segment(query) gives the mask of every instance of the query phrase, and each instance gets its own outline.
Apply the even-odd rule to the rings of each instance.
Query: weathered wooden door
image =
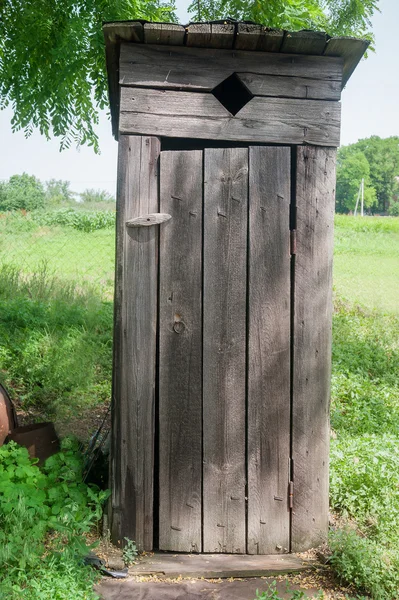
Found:
[[[288,551],[290,541],[290,512],[289,505],[291,316],[290,235],[291,151],[289,147],[250,147],[160,152],[160,212],[170,214],[172,219],[160,227],[159,267],[159,352],[158,356],[159,438],[159,549],[188,552],[271,553]]]

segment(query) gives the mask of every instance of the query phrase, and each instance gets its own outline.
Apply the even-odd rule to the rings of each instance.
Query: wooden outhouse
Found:
[[[120,22],[104,25],[113,131],[119,141],[113,407],[111,528],[113,539],[132,538],[140,549],[182,552],[270,554],[304,550],[325,540],[328,526],[328,479],[333,227],[336,148],[340,138],[340,93],[367,48],[367,41],[329,37],[323,33],[274,31],[255,24],[224,22],[183,25]]]

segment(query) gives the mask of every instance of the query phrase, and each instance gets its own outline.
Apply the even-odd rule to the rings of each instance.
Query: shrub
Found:
[[[5,185],[3,184],[3,189],[0,195],[0,210],[6,211],[19,210],[23,209],[29,211],[45,207],[45,194],[43,186],[39,180],[34,176],[24,173],[21,175],[13,175]]]
[[[397,202],[392,203],[388,211],[390,216],[395,217],[399,217],[399,201],[395,201]]]
[[[353,530],[345,529],[331,533],[329,542],[332,553],[330,561],[338,576],[346,583],[369,595],[375,600],[392,600],[399,597],[399,554],[397,550],[390,550],[383,547],[373,540],[362,537]]]
[[[33,217],[34,221],[41,225],[51,226],[55,225],[72,227],[77,230],[87,233],[102,229],[110,228],[115,226],[115,212],[111,211],[88,211],[78,210],[71,208],[66,208],[55,211],[37,212]]]

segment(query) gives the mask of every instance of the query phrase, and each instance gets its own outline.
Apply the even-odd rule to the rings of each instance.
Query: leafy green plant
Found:
[[[393,217],[399,217],[399,201],[396,201],[391,204],[388,213],[389,211],[389,215]]]
[[[115,226],[115,212],[110,210],[94,211],[89,211],[77,210],[73,208],[64,208],[59,210],[54,211],[38,212],[32,215],[32,219],[37,223],[44,225],[51,226],[55,225],[71,227],[79,231],[88,233],[102,229],[110,228]]]
[[[77,442],[68,438],[62,441],[61,452],[49,458],[41,470],[34,460],[29,458],[28,451],[13,442],[0,447],[0,591],[12,600],[21,598],[68,598],[66,584],[70,585],[69,594],[74,587],[77,593],[74,598],[92,598],[97,597],[91,592],[93,576],[80,560],[88,551],[84,536],[101,517],[103,503],[109,494],[85,485],[82,481],[82,462],[77,447]]]
[[[134,563],[136,558],[138,554],[136,543],[129,538],[128,537],[124,537],[123,551],[122,552],[123,560],[126,566],[129,566]]]
[[[42,184],[35,176],[31,176],[24,172],[22,175],[15,175],[11,176],[8,182],[2,184],[2,188],[0,194],[0,211],[27,210],[28,211],[44,207],[45,203],[45,192]]]
[[[256,596],[255,600],[283,600],[279,593],[277,589],[277,584],[275,580],[270,584],[268,584],[267,589],[263,591],[256,590]],[[288,584],[286,586],[286,592],[291,594],[288,600],[300,600],[304,599],[308,597],[303,590],[291,590]],[[324,596],[322,592],[319,592],[316,597],[322,599]]]
[[[345,529],[331,533],[329,542],[332,553],[330,561],[338,576],[344,581],[354,586],[361,592],[368,594],[375,600],[392,600],[399,597],[399,551],[397,546],[390,549],[382,546],[374,540],[360,535],[355,530]]]

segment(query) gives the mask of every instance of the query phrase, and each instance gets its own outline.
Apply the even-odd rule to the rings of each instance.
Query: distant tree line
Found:
[[[115,198],[108,192],[104,190],[87,189],[79,194],[73,192],[70,187],[70,182],[61,180],[52,179],[44,183],[34,176],[24,173],[21,175],[13,175],[6,181],[0,182],[0,212],[4,212],[18,210],[23,210],[30,211],[39,209],[54,208],[65,206],[78,206],[90,204],[106,204],[115,202]]]
[[[338,151],[337,166],[336,211],[340,213],[346,213],[354,211],[358,194],[362,179],[364,179],[364,206],[370,214],[381,213],[399,217],[399,137],[395,136],[383,139],[377,136],[373,136],[349,145],[341,147]]]

